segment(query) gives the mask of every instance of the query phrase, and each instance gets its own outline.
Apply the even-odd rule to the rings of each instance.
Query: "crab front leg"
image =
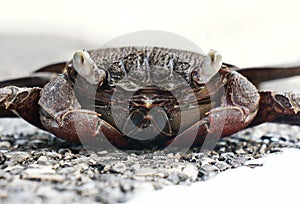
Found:
[[[264,66],[262,67],[258,67],[248,68],[238,69],[235,67],[228,68],[230,69],[234,69],[245,77],[256,86],[257,86],[258,88],[260,83],[272,80],[281,79],[296,76],[300,74],[300,66],[294,66],[290,65],[292,66],[285,66],[279,67],[281,66],[273,67]]]

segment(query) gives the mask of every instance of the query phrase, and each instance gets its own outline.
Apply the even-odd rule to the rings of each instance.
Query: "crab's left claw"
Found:
[[[38,88],[21,88],[14,86],[6,86],[8,87],[0,88],[0,117],[10,117],[19,116],[21,117],[30,123],[42,129],[44,129],[41,123],[39,116],[39,108],[38,103],[40,91],[42,89]]]

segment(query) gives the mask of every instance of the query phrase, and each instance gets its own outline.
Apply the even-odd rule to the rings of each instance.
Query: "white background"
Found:
[[[84,0],[78,1],[74,0],[68,1],[54,0],[50,1],[30,0],[0,0],[0,33],[43,34],[63,35],[75,39],[82,39],[94,43],[96,48],[100,44],[120,35],[135,31],[152,29],[173,32],[189,39],[206,51],[212,48],[219,50],[224,55],[224,60],[241,66],[281,63],[282,62],[293,61],[300,58],[300,31],[299,27],[300,17],[300,2],[296,0],[286,0],[282,1],[270,0],[258,0],[246,1],[236,0],[216,1],[186,0],[182,1],[160,0],[143,1],[139,0],[126,0],[94,1]]]

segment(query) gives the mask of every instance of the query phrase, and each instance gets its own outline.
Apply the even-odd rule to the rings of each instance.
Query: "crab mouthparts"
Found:
[[[168,136],[172,136],[172,130],[169,119],[163,108],[157,107],[153,107],[153,108],[149,110],[141,109],[137,109],[131,112],[124,126],[123,133],[128,136],[135,139],[142,140],[147,140],[152,139],[159,135]]]

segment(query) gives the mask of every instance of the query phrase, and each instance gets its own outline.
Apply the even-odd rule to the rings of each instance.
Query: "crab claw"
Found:
[[[92,85],[99,85],[101,86],[104,81],[106,74],[104,70],[99,68],[98,67],[91,57],[87,51],[76,51],[73,56],[73,65],[75,69],[78,73],[81,76]]]
[[[41,88],[33,87],[35,88],[22,88],[14,86],[6,86],[8,87],[0,88],[0,117],[9,117],[13,116],[12,113],[24,119],[30,123],[42,129],[44,129],[40,121],[39,113],[39,109],[38,102]]]
[[[206,83],[218,72],[221,67],[222,63],[222,56],[218,51],[214,50],[210,50],[210,51],[204,58],[204,59],[199,67],[196,71],[197,72],[194,76],[194,80],[199,83],[199,82]]]

